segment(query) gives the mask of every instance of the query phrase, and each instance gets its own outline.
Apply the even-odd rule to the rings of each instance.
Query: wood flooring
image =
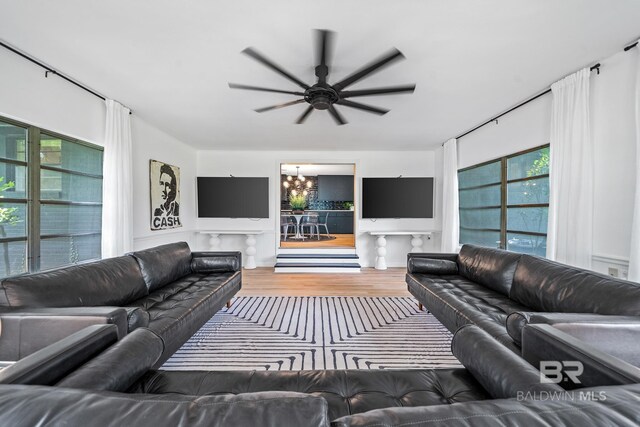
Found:
[[[280,241],[280,248],[351,248],[355,248],[355,239],[354,234],[332,234],[336,239],[321,241],[315,240],[313,239],[297,240],[288,239],[287,241]]]
[[[293,274],[279,273],[274,273],[272,267],[263,267],[251,270],[243,270],[242,288],[238,294],[240,296],[411,296],[407,289],[405,281],[406,268],[390,268],[386,270],[376,270],[372,268],[363,268],[360,273],[339,274],[313,273],[297,273]]]

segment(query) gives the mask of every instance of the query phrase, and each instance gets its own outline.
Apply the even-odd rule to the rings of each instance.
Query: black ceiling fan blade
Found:
[[[391,94],[408,93],[413,93],[415,89],[416,85],[413,84],[401,86],[370,89],[347,91],[340,92],[340,97],[345,98],[362,96],[379,95]]]
[[[266,88],[254,86],[239,84],[232,83],[228,83],[229,87],[235,89],[239,89],[259,91],[270,92],[289,94],[293,95],[304,96],[303,92],[290,91],[275,89]]]
[[[276,109],[282,108],[293,105],[301,103],[306,101],[303,99],[300,99],[285,103],[267,107],[266,107],[261,108],[253,110],[260,113]]]
[[[285,77],[295,83],[299,86],[305,89],[309,89],[309,86],[270,60],[254,49],[249,47],[243,50],[242,53],[246,54],[274,71]]]
[[[335,108],[332,104],[328,109],[329,112],[334,119],[338,125],[343,125],[347,123],[347,122]]]
[[[403,59],[404,55],[398,50],[394,48],[394,49],[377,60],[364,67],[332,86],[335,90],[340,91],[350,85],[376,71],[379,71],[383,66],[388,65],[392,62],[398,60]]]
[[[322,84],[326,84],[326,80],[329,72],[330,59],[332,55],[334,32],[327,30],[316,30],[316,56],[318,64],[315,69],[315,73],[318,78],[318,83]]]
[[[337,104],[366,111],[381,115],[386,114],[389,110],[381,108],[355,102],[343,99],[336,102]]]
[[[314,109],[310,104],[308,107],[298,119],[296,122],[296,124],[302,124]]]

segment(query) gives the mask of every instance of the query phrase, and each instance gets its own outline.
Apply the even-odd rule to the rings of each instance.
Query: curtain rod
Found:
[[[507,114],[550,92],[551,92],[551,87],[542,92],[526,100],[504,112],[487,121],[460,135],[455,138],[459,139],[494,121]],[[639,41],[633,43],[624,47],[624,52],[628,51],[634,47],[638,45]],[[592,71],[596,69],[599,75],[601,63],[597,63],[589,69]],[[444,146],[444,143],[441,145]]]
[[[542,96],[551,92],[551,88],[550,87],[532,97],[524,101],[501,113],[494,117],[471,129],[456,137],[457,140],[469,134],[490,123],[496,121],[501,117],[531,102],[541,97]],[[598,63],[590,67],[590,71],[596,70],[599,75],[601,63]]]
[[[70,83],[99,98],[106,101],[106,97],[100,94],[86,86],[72,79],[50,67],[36,59],[1,41],[0,40],[0,45],[6,49],[37,65],[45,69],[45,78],[47,78],[49,73],[56,75]],[[129,113],[132,114],[131,108]]]

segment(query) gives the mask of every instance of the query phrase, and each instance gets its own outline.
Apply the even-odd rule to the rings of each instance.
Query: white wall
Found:
[[[491,123],[458,140],[458,160],[459,168],[463,168],[511,154],[531,148],[549,143],[551,110],[551,94],[547,94],[498,119],[498,123]]]
[[[134,159],[133,172],[134,184],[133,188],[134,206],[134,249],[140,249],[178,241],[186,241],[193,247],[195,243],[193,239],[196,222],[196,198],[195,194],[196,150],[141,120],[135,118],[132,122],[133,153]],[[167,230],[152,231],[150,227],[150,196],[149,163],[151,159],[164,162],[180,168],[180,219],[183,227]]]
[[[635,127],[633,90],[636,52],[621,52],[601,61],[601,75],[591,74],[591,107],[592,137],[595,145],[594,194],[594,214],[593,269],[607,274],[609,267],[617,268],[623,277],[628,265],[632,212],[635,187]],[[491,123],[459,140],[459,167],[462,168],[548,143],[551,112],[551,94],[547,94],[499,119],[498,124]]]
[[[594,217],[594,258],[593,268],[606,273],[609,267],[618,268],[625,278],[628,266],[636,171],[635,156],[635,116],[634,112],[635,62],[638,48],[628,52],[621,52],[603,61],[601,74],[592,76],[591,100],[592,137],[595,143],[594,198],[595,202]]]
[[[132,118],[132,136],[134,147],[134,248],[138,249],[179,240],[185,240],[191,243],[195,224],[195,194],[192,183],[195,179],[195,150],[148,124],[134,114]],[[105,106],[102,100],[53,75],[45,78],[43,69],[4,49],[0,49],[0,115],[99,145],[104,144]],[[149,162],[151,158],[164,161],[180,167],[183,182],[181,190],[181,219],[184,227],[175,231],[151,231],[149,224],[150,209],[149,180]]]
[[[271,209],[269,218],[260,220],[240,219],[197,219],[198,230],[263,230],[264,234],[257,237],[257,251],[256,261],[259,266],[274,266],[278,233],[280,200],[279,193],[279,168],[281,163],[356,163],[356,168],[356,247],[363,266],[373,266],[375,259],[375,249],[374,240],[366,231],[386,230],[436,229],[437,219],[382,219],[375,221],[361,219],[359,210],[361,177],[435,176],[434,151],[390,152],[360,152],[302,151],[298,153],[279,151],[199,151],[197,155],[197,176],[256,176],[269,177]],[[387,238],[387,266],[406,266],[406,253],[411,249],[408,236]],[[244,250],[244,237],[222,236],[222,250]],[[205,250],[208,246],[207,235],[198,235],[196,248]],[[424,250],[433,250],[435,246],[433,241],[425,241]]]
[[[45,78],[43,69],[5,49],[0,49],[0,114],[14,119],[100,145],[103,145],[105,121],[105,108],[102,100],[54,75]]]

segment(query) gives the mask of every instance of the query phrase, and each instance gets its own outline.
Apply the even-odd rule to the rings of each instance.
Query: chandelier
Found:
[[[307,178],[299,172],[300,167],[296,165],[296,171],[297,171],[295,176],[289,175],[286,177],[286,181],[283,182],[283,187],[289,190],[290,188],[290,192],[294,197],[301,193],[304,197],[308,195],[308,191],[313,185],[312,179]]]

